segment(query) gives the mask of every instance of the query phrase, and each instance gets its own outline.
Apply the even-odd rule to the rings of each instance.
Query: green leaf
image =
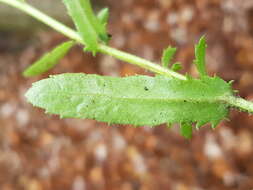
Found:
[[[80,3],[83,9],[83,10],[87,17],[97,34],[100,40],[106,43],[109,41],[109,37],[107,33],[106,25],[100,21],[98,17],[95,15],[91,5],[90,0],[79,0]],[[108,21],[109,14],[109,10],[107,9],[103,9],[101,13],[104,18],[102,19],[107,19],[106,22]]]
[[[232,92],[230,85],[218,77],[212,78],[207,76],[201,80],[197,79],[185,80],[186,81],[160,76],[153,77],[145,76],[134,76],[122,78],[104,76],[80,74],[62,74],[53,76],[50,78],[35,82],[26,94],[27,99],[35,106],[45,109],[47,113],[57,114],[64,118],[86,118],[93,119],[104,122],[122,124],[131,124],[137,126],[153,126],[165,123],[175,124],[176,123],[212,123],[215,121],[220,121],[227,116],[229,108],[227,104],[219,100],[222,97],[230,96]]]
[[[166,125],[168,129],[171,129],[173,127],[171,123],[167,123]]]
[[[178,62],[176,63],[175,63],[171,66],[171,70],[175,71],[176,72],[182,69],[182,64]]]
[[[187,123],[181,123],[180,128],[180,134],[184,137],[188,139],[192,138],[192,128],[191,124]]]
[[[102,10],[98,12],[97,17],[100,22],[103,26],[107,26],[109,17],[109,9],[107,8],[103,8]]]
[[[214,129],[216,128],[219,123],[219,121],[212,121],[211,124],[211,128]],[[225,119],[226,119],[226,118],[225,117]]]
[[[200,77],[206,76],[207,75],[206,68],[205,58],[206,56],[206,50],[207,46],[206,41],[204,36],[200,38],[199,42],[195,47],[195,57],[194,64],[195,64],[200,75]]]
[[[207,123],[206,121],[200,121],[196,123],[196,129],[199,130],[200,128],[201,127]]]
[[[171,60],[175,54],[177,49],[175,48],[173,48],[169,46],[169,47],[164,50],[163,52],[162,59],[162,63],[163,67],[168,67],[170,64]]]
[[[70,49],[76,43],[72,41],[67,41],[69,42],[65,42],[59,45],[55,48],[49,53],[46,54],[33,64],[30,66],[23,72],[23,76],[28,77],[39,75],[49,70],[55,66],[57,63],[58,65],[59,60],[63,58]]]
[[[100,37],[102,41],[103,41],[107,44],[111,38],[111,34],[110,36],[107,32],[107,28],[109,17],[109,9],[107,8],[103,8],[97,15],[97,17],[99,21],[104,28],[104,32],[103,35],[99,35],[102,37]]]
[[[71,16],[80,35],[85,45],[85,50],[90,51],[94,54],[98,51],[98,47],[99,37],[93,22],[97,22],[92,19],[93,18],[92,11],[90,7],[84,7],[86,6],[90,6],[88,0],[63,0],[63,1],[66,6],[68,10],[69,15]]]

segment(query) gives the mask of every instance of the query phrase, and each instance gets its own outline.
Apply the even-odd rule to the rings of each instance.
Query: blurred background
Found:
[[[69,53],[54,69],[40,77],[28,78],[22,77],[21,72],[41,56],[67,38],[11,7],[0,5],[0,190],[142,190],[251,190],[253,186],[253,116],[235,111],[230,114],[231,121],[224,121],[215,130],[211,130],[209,125],[195,132],[192,140],[186,140],[178,134],[178,126],[168,130],[164,125],[153,128],[144,127],[134,128],[130,126],[108,125],[94,120],[60,119],[56,116],[46,115],[43,110],[33,107],[25,101],[24,94],[34,81],[47,77],[51,74],[71,72],[96,73],[101,75],[122,76],[138,74],[153,75],[142,69],[101,54],[95,57],[83,52],[81,47],[76,46]],[[207,58],[209,75],[217,74],[227,81],[234,79],[234,88],[239,90],[239,95],[247,99],[253,99],[253,0],[124,0],[120,1],[112,0],[98,0],[92,1],[96,10],[108,5],[111,14],[109,30],[113,37],[111,41],[112,46],[138,55],[159,63],[163,49],[170,45],[179,47],[175,60],[183,63],[184,68],[182,72],[187,72],[196,77],[196,68],[191,64],[194,57],[194,45],[202,35],[206,36],[208,43]],[[68,25],[72,25],[60,0],[29,0],[30,3]]]

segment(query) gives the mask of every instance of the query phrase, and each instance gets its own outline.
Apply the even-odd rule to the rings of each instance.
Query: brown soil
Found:
[[[35,108],[26,102],[24,94],[34,81],[44,78],[51,74],[70,72],[96,73],[106,75],[121,76],[137,74],[150,74],[137,67],[122,63],[108,56],[99,55],[95,58],[88,54],[83,54],[81,47],[75,47],[61,62],[57,67],[42,76],[28,79],[22,77],[21,72],[41,55],[66,38],[51,31],[41,31],[32,36],[28,34],[22,35],[12,32],[0,32],[0,190],[85,190],[155,190],[159,189],[176,190],[247,190],[253,189],[253,117],[233,110],[230,115],[231,121],[222,122],[215,131],[208,126],[194,132],[194,136],[190,141],[182,138],[178,133],[178,126],[170,130],[163,126],[152,128],[145,127],[135,128],[128,126],[109,125],[91,120],[64,119],[44,114],[43,110]],[[191,64],[194,57],[194,51],[193,44],[205,33],[209,43],[207,55],[208,69],[210,76],[215,73],[228,81],[234,79],[234,88],[239,90],[241,96],[249,99],[253,99],[253,0],[177,0],[173,1],[165,0],[150,0],[126,1],[106,0],[111,9],[110,33],[113,37],[111,45],[154,61],[158,62],[163,48],[169,45],[178,46],[176,60],[184,62],[184,71],[196,76],[196,70]]]

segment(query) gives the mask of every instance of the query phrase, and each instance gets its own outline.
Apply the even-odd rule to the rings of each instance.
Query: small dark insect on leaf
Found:
[[[108,34],[110,33],[106,34],[108,35],[108,38],[112,38],[112,34]]]

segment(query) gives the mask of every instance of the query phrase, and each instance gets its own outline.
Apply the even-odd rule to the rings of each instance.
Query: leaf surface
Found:
[[[171,70],[175,71],[176,72],[182,69],[182,64],[178,62],[176,63],[175,63],[171,66]]]
[[[190,139],[192,136],[192,128],[191,124],[187,123],[182,123],[180,126],[180,132],[182,136],[188,139]]]
[[[107,8],[103,8],[102,10],[98,12],[97,17],[101,24],[105,26],[108,24],[109,14],[109,9]]]
[[[99,18],[95,15],[91,5],[90,0],[79,0],[84,12],[87,16],[91,24],[97,33],[100,40],[106,43],[107,43],[109,39],[106,28],[106,24],[100,22]],[[107,9],[102,9],[101,16],[100,14],[101,18],[103,15],[103,21],[107,23],[108,19],[109,15],[109,10]],[[107,20],[105,20],[106,18]]]
[[[173,48],[169,46],[169,47],[164,50],[163,52],[162,59],[162,63],[163,67],[168,67],[170,64],[172,59],[175,54],[177,49],[175,48]]]
[[[63,58],[70,49],[76,43],[72,41],[67,41],[69,42],[65,42],[59,45],[50,52],[41,57],[40,59],[30,66],[23,72],[23,76],[27,77],[36,76],[42,74],[47,71],[54,67],[57,63],[58,65],[59,60]]]
[[[202,80],[194,79],[184,81],[161,76],[152,77],[146,76],[134,76],[122,78],[93,75],[79,74],[62,74],[53,76],[50,78],[35,82],[26,94],[27,99],[35,106],[45,109],[47,113],[57,114],[62,117],[75,118],[87,118],[109,123],[128,124],[139,126],[146,125],[153,126],[165,123],[212,123],[221,121],[228,113],[228,106],[224,103],[219,101],[219,97],[223,97],[231,94],[231,86],[217,76],[216,78],[206,77]]]
[[[194,64],[195,64],[200,75],[200,77],[206,76],[207,75],[206,68],[205,58],[206,56],[206,50],[207,46],[206,41],[204,36],[200,38],[199,42],[195,47],[195,57]]]
[[[99,37],[95,28],[94,29],[94,24],[92,19],[90,18],[93,18],[90,11],[88,7],[87,10],[84,10],[84,3],[89,3],[89,1],[87,0],[63,0],[63,1],[67,8],[69,14],[73,20],[76,27],[85,45],[85,50],[93,52],[94,55],[97,52],[98,48]],[[89,10],[88,12],[86,11]]]

